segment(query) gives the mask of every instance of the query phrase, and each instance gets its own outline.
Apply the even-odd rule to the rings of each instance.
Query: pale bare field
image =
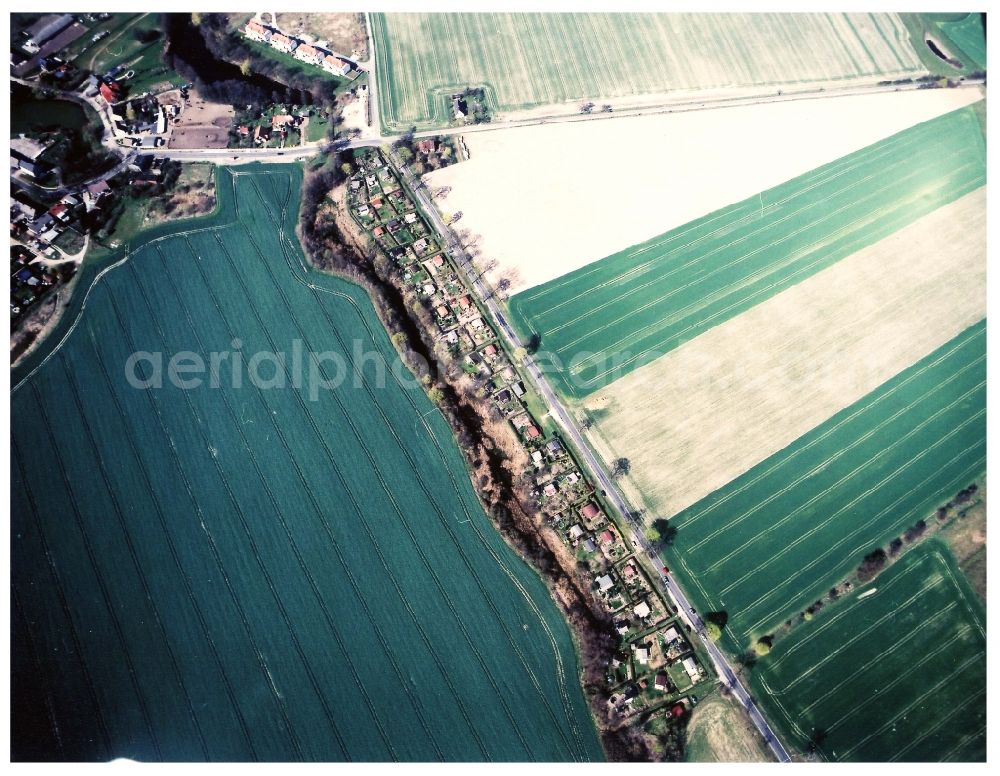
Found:
[[[360,60],[367,59],[367,35],[363,13],[342,12],[296,13],[277,12],[277,25],[283,32],[314,42],[323,42],[340,54]]]
[[[736,478],[983,318],[986,313],[986,191],[984,186],[698,337],[590,397],[583,406],[596,420],[591,442],[607,460],[625,456],[632,463],[627,492],[654,517],[673,515]]]
[[[486,277],[495,283],[503,276],[511,281],[511,294],[530,288],[785,181],[909,127],[979,100],[982,94],[975,89],[946,90],[941,89],[818,99],[650,116],[611,119],[466,133],[470,160],[424,176],[431,187],[449,186],[452,191],[437,204],[445,213],[463,212],[456,227],[478,237],[481,265],[492,259],[498,264]]]
[[[687,727],[688,756],[690,762],[723,762],[728,763],[775,762],[763,740],[750,721],[734,701],[714,695],[702,700],[694,709]]]

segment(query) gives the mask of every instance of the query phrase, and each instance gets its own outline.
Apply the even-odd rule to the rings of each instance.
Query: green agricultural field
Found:
[[[938,27],[951,43],[956,44],[958,49],[957,54],[968,69],[986,69],[987,56],[986,35],[984,24],[984,15],[979,13],[970,13],[965,18],[958,21],[944,21],[938,23]]]
[[[514,296],[509,305],[512,320],[525,339],[537,333],[543,353],[553,356],[549,371],[563,396],[581,398],[729,319],[986,183],[985,145],[975,111],[971,106],[918,125],[762,193]]]
[[[727,640],[733,650],[743,650],[824,595],[831,587],[851,575],[865,553],[892,540],[985,471],[986,324],[984,320],[788,446],[671,520],[678,532],[671,554],[702,608],[728,613]]]
[[[965,75],[973,71],[986,69],[986,35],[983,13],[900,13],[899,17],[905,27],[916,52],[924,66],[929,72],[946,77]],[[954,67],[933,53],[924,40],[928,34],[962,64],[961,68]]]
[[[814,741],[823,759],[850,761],[985,761],[986,749],[986,673],[985,614],[943,544],[931,539],[911,551],[867,586],[859,588],[817,619],[800,626],[776,644],[770,655],[759,661],[750,677],[759,701],[774,712],[768,718],[779,725],[789,741],[804,750]]]
[[[895,77],[921,72],[920,61],[898,16],[891,14],[733,14],[711,16],[695,14],[449,14],[371,14],[375,52],[379,66],[379,107],[386,130],[447,125],[452,120],[450,94],[468,87],[485,87],[492,109],[506,112],[588,98],[596,100],[724,87],[828,82],[880,76]]]
[[[479,505],[449,427],[400,362],[366,295],[356,286],[307,269],[294,235],[301,168],[254,166],[218,173],[219,211],[210,218],[154,228],[139,238],[128,255],[82,271],[86,283],[53,339],[12,376],[12,756],[16,759],[99,760],[126,757],[142,760],[597,760],[603,755],[582,693],[571,633],[540,579],[503,541]],[[169,359],[185,350],[211,364],[211,353],[230,354],[199,386],[140,389],[125,379],[129,357],[142,351]],[[344,374],[340,388],[310,394],[309,365],[327,380]],[[153,355],[145,355],[136,376],[154,378]],[[302,360],[305,380],[297,383],[296,352],[318,354]],[[260,377],[250,384],[249,363]]]

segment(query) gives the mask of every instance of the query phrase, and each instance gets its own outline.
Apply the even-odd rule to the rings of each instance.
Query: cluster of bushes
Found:
[[[880,547],[867,554],[862,561],[857,570],[857,576],[860,583],[866,583],[875,578],[885,566],[887,561],[887,555],[884,549]]]
[[[241,106],[283,102],[297,105],[319,105],[331,110],[336,100],[338,82],[317,72],[307,72],[300,67],[256,54],[239,34],[231,29],[227,15],[220,13],[199,14],[197,25],[187,25],[187,35],[197,40],[187,46],[191,61],[181,60],[198,82],[200,92],[210,94],[212,100]],[[217,63],[209,69],[197,67],[199,61],[203,61],[209,54]],[[183,19],[182,24],[188,24],[186,14]]]
[[[162,24],[169,39],[165,56],[166,64],[194,84],[199,93],[207,100],[244,107],[249,105],[259,109],[273,103],[287,103],[297,105],[332,104],[335,85],[330,79],[308,77],[279,63],[253,56],[242,40],[230,32],[225,14],[200,14],[196,25],[189,14],[164,14]],[[247,60],[251,63],[246,68],[236,64]]]

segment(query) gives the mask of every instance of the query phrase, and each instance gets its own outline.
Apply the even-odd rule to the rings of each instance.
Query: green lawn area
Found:
[[[131,15],[116,14],[110,19],[94,28],[110,29],[111,34],[89,48],[79,59],[77,64],[88,68],[99,74],[104,74],[116,67],[124,68],[123,72],[134,71],[134,76],[124,82],[131,97],[162,87],[181,85],[186,81],[162,62],[166,38],[161,29],[159,14],[149,13]],[[145,35],[151,36],[147,43],[141,38]],[[89,42],[91,37],[84,37]]]
[[[798,748],[805,749],[812,739],[824,759],[850,761],[984,761],[986,753],[986,665],[985,614],[944,545],[933,538],[910,551],[867,586],[859,588],[818,619],[798,627],[755,666],[751,680],[757,699],[772,712],[769,717]]]
[[[740,652],[826,594],[831,587],[850,576],[867,551],[886,544],[980,476],[985,469],[986,324],[982,321],[738,478],[670,520],[679,532],[669,552],[674,570],[682,576],[701,611],[724,610],[729,614],[723,637],[731,650]]]
[[[894,14],[726,14],[713,17],[710,25],[698,14],[603,13],[581,14],[552,13],[543,15],[519,13],[464,14],[448,13],[371,14],[373,40],[379,62],[379,108],[386,130],[446,126],[453,120],[450,95],[467,87],[484,87],[491,110],[505,112],[592,98],[611,98],[715,87],[825,82],[876,76],[896,77],[920,73],[920,60],[912,48],[901,20]]]
[[[525,339],[539,333],[543,350],[558,356],[563,368],[551,371],[554,385],[568,398],[581,398],[710,329],[973,190],[985,184],[985,146],[976,112],[971,106],[918,125],[773,188],[515,296],[510,301],[510,318]]]
[[[308,268],[296,237],[302,167],[246,165],[217,171],[219,208],[211,218],[155,226],[133,241],[131,256],[98,279],[89,269],[59,329],[12,376],[12,694],[12,757],[16,759],[222,761],[599,761],[603,755],[583,694],[571,632],[539,576],[507,545],[482,509],[449,426],[419,386],[398,377],[398,356],[364,289]],[[126,378],[132,353],[198,353],[208,365],[213,353],[238,351],[249,359],[211,385],[179,387],[164,376],[164,387],[143,389]],[[292,370],[295,344],[317,356],[299,384]],[[283,366],[250,367],[251,354],[290,354]],[[142,362],[138,375],[152,376],[150,362]]]
[[[316,142],[326,139],[330,124],[327,118],[315,115],[309,118],[306,130],[306,142]]]

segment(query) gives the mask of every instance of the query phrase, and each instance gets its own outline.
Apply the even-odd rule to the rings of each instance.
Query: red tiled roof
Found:
[[[341,70],[348,64],[345,61],[329,53],[324,59],[323,64]]]
[[[115,102],[120,99],[120,87],[116,84],[101,83],[99,90],[102,97],[109,103]]]

